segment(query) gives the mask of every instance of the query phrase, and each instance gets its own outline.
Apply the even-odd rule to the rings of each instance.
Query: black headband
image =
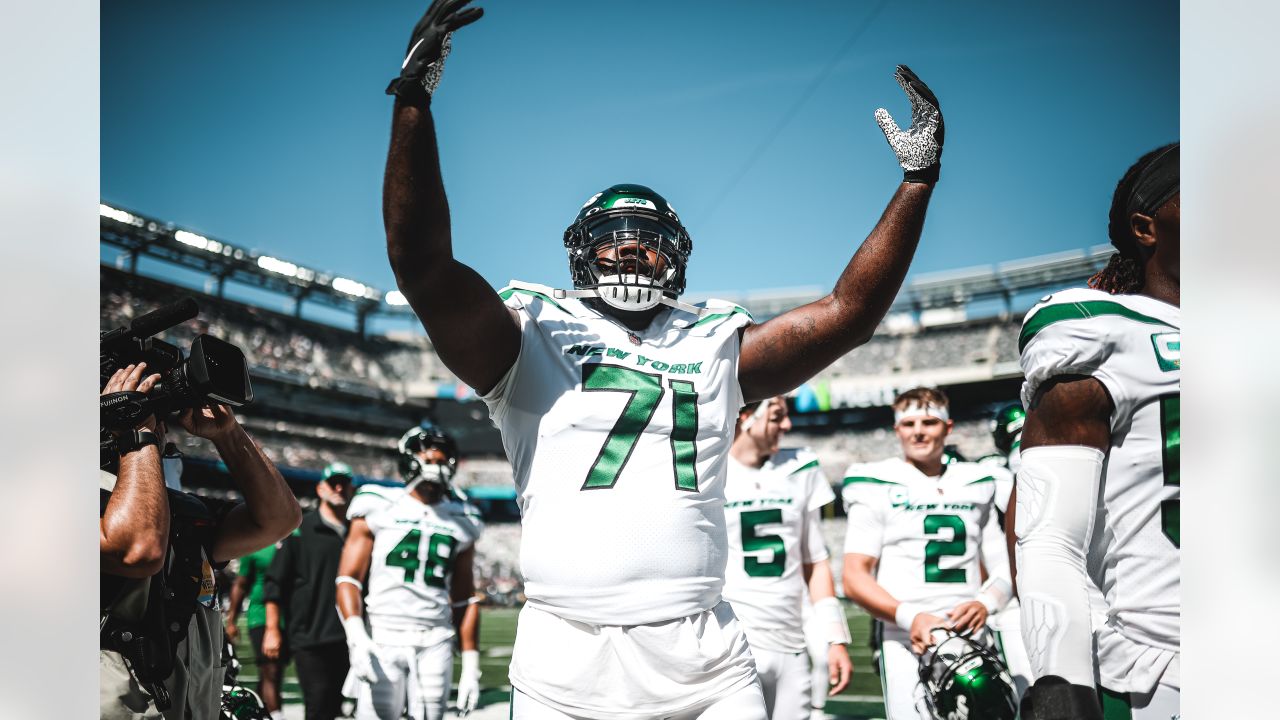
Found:
[[[1133,185],[1126,206],[1126,217],[1130,217],[1135,213],[1151,216],[1171,198],[1179,192],[1180,182],[1179,162],[1180,154],[1180,143],[1175,143],[1158,155],[1140,172]]]

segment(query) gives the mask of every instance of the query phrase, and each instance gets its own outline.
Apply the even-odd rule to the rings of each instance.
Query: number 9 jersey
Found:
[[[380,634],[406,632],[452,627],[452,611],[449,585],[458,556],[473,546],[483,529],[477,508],[448,498],[428,506],[409,493],[402,492],[391,504],[366,516],[365,520],[374,538],[366,601],[366,612],[376,640]]]
[[[1101,494],[1087,560],[1088,571],[1106,598],[1105,617],[1094,620],[1103,686],[1116,691],[1148,692],[1180,648],[1180,399],[1180,308],[1142,295],[1113,295],[1092,289],[1072,289],[1050,295],[1028,313],[1018,341],[1025,380],[1022,389],[1023,405],[1029,407],[1042,383],[1057,375],[1093,376],[1103,384],[1115,405],[1110,419],[1111,443],[1102,471]],[[1160,680],[1177,687],[1177,679]]]
[[[720,602],[727,555],[724,504],[726,468],[735,415],[744,402],[737,376],[739,330],[751,321],[745,309],[711,300],[702,314],[667,307],[643,330],[633,331],[575,298],[555,298],[551,288],[519,283],[500,292],[507,306],[515,311],[522,333],[519,356],[511,369],[484,398],[513,467],[522,519],[521,567],[530,604],[566,619],[597,625],[643,626],[710,610]]]

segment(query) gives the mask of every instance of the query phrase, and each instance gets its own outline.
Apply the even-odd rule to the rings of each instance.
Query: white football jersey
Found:
[[[1019,340],[1024,380],[1022,402],[1029,407],[1042,383],[1057,375],[1086,375],[1100,380],[1112,398],[1111,445],[1103,467],[1101,501],[1098,507],[1087,567],[1106,599],[1105,630],[1146,646],[1176,652],[1180,644],[1180,461],[1180,308],[1142,295],[1114,295],[1090,289],[1072,289],[1050,295],[1027,314]],[[1108,668],[1107,641],[1101,637],[1103,678],[1128,676],[1125,660],[1113,659],[1122,666]]]
[[[713,608],[720,602],[727,554],[724,511],[725,468],[736,415],[743,403],[737,372],[741,328],[751,321],[746,311],[732,304],[707,301],[712,313],[704,316],[665,307],[644,331],[632,331],[576,299],[554,299],[552,288],[515,283],[500,294],[518,316],[522,337],[518,361],[485,398],[511,463],[522,514],[521,566],[529,602],[563,618],[598,625],[639,625],[684,617]]]
[[[843,498],[849,519],[844,551],[877,557],[876,581],[898,601],[916,604],[936,614],[948,611],[962,602],[974,600],[982,585],[980,562],[983,556],[984,529],[994,509],[996,487],[995,468],[978,463],[960,462],[945,465],[941,477],[928,477],[902,458],[891,458],[879,462],[850,465],[844,479]],[[1007,557],[1003,547],[992,549]]]
[[[802,603],[808,603],[801,563],[813,563],[829,558],[818,523],[819,510],[836,499],[820,469],[816,455],[805,450],[783,448],[758,469],[746,466],[729,457],[725,509],[730,554],[725,577],[724,598],[730,602],[753,647],[794,654],[806,650],[803,628]]]
[[[458,556],[474,545],[483,528],[478,509],[449,499],[431,505],[424,504],[410,493],[402,493],[391,505],[364,518],[375,539],[367,584],[366,613],[373,631],[410,631],[452,625],[452,613],[449,586]]]
[[[348,504],[346,516],[349,521],[369,516],[388,507],[399,498],[405,494],[405,488],[366,483],[359,487]]]

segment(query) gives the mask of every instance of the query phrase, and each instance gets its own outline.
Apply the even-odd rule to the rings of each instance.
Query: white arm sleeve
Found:
[[[988,578],[981,588],[976,599],[983,603],[989,613],[994,613],[1004,608],[1012,597],[1012,586],[1011,573],[1005,537],[1000,525],[998,514],[992,510],[982,531],[981,544],[981,555],[982,563],[987,572]]]
[[[1058,675],[1073,684],[1094,686],[1094,671],[1088,578],[1085,565],[1098,499],[1104,454],[1097,449],[1081,446],[1042,446],[1023,451],[1018,481],[1015,529],[1018,539],[1016,548],[1023,637],[1035,677]]]

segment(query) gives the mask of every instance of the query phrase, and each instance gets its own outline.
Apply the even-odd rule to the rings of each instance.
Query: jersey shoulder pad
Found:
[[[965,486],[992,485],[1007,478],[1008,471],[995,465],[975,462],[959,462],[948,465],[946,473],[952,477],[953,481]]]
[[[770,460],[770,464],[777,470],[787,475],[794,475],[804,471],[819,468],[819,457],[807,448],[781,448]]]
[[[582,316],[588,312],[579,299],[571,298],[555,298],[556,289],[548,286],[513,280],[498,293],[504,304],[513,309],[524,309],[533,314],[537,314],[546,309],[572,316]]]
[[[365,484],[358,489],[348,504],[347,515],[348,520],[365,517],[389,507],[405,493],[404,488],[369,484]]]
[[[731,302],[712,298],[692,305],[702,311],[697,315],[678,309],[673,309],[672,320],[674,326],[697,332],[707,332],[724,327],[737,329],[753,323],[754,319],[746,308]]]
[[[852,463],[846,470],[841,484],[847,488],[853,485],[870,486],[903,485],[898,476],[897,463],[891,459],[882,461],[869,463]]]
[[[484,523],[480,509],[473,504],[455,499],[450,499],[441,504],[439,511],[442,514],[446,514],[472,535],[473,541],[483,529]]]
[[[1053,294],[1034,307],[1025,318],[1019,338],[1020,362],[1025,380],[1022,389],[1022,403],[1030,408],[1040,386],[1057,375],[1080,375],[1094,377],[1103,382],[1117,403],[1122,402],[1127,374],[1143,363],[1122,360],[1127,357],[1147,359],[1152,363],[1167,361],[1165,354],[1178,351],[1178,309],[1145,296],[1129,295],[1113,295],[1092,289],[1073,289]],[[1172,351],[1158,341],[1163,337],[1172,338]]]

